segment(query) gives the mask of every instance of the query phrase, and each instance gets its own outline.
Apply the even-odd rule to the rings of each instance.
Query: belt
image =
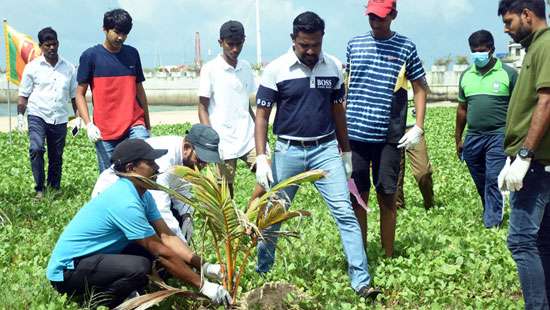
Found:
[[[321,144],[334,140],[335,136],[334,134],[330,134],[330,135],[320,138],[316,140],[309,140],[305,141],[299,140],[292,140],[279,137],[278,141],[289,144],[293,146],[300,146],[305,148],[318,146]]]

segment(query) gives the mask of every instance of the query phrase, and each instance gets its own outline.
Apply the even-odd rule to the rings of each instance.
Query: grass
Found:
[[[374,198],[370,206],[373,211],[369,215],[369,243],[368,256],[371,275],[376,286],[383,288],[384,294],[375,308],[494,309],[522,309],[523,303],[514,263],[506,247],[509,209],[506,209],[504,227],[499,230],[483,228],[481,204],[465,165],[456,159],[453,134],[454,122],[454,108],[429,108],[426,129],[429,152],[434,169],[434,179],[437,208],[427,211],[423,209],[421,196],[408,167],[405,181],[406,209],[399,211],[395,259],[385,259],[379,240],[379,212]],[[64,157],[64,167],[61,193],[47,193],[46,198],[39,202],[33,201],[33,181],[28,158],[28,138],[24,135],[14,134],[10,145],[7,134],[0,134],[0,169],[4,178],[0,185],[0,207],[3,217],[9,218],[0,228],[0,309],[75,309],[79,306],[53,290],[45,277],[45,270],[51,250],[63,228],[82,205],[88,200],[97,176],[97,166],[94,149],[83,134],[76,137],[68,137]],[[244,293],[271,281],[290,282],[314,298],[299,305],[308,309],[365,309],[370,306],[361,301],[349,286],[345,260],[335,224],[320,196],[310,184],[300,189],[293,204],[296,209],[304,209],[312,212],[312,217],[291,223],[302,233],[301,239],[280,242],[274,270],[265,279],[252,272],[242,278],[242,286]],[[236,200],[241,207],[245,205],[253,189],[254,177],[242,164],[237,171]],[[190,124],[171,126],[158,126],[153,129],[153,135],[183,134]],[[162,308],[171,309],[170,303],[179,303],[171,298]],[[214,259],[214,252],[201,253],[210,259]],[[254,260],[247,267],[253,270]]]

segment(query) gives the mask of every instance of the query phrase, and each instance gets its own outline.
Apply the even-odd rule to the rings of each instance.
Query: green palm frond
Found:
[[[175,166],[168,172],[190,184],[192,193],[192,197],[187,197],[174,190],[158,184],[152,180],[135,174],[118,174],[141,184],[147,189],[164,191],[176,199],[194,208],[196,216],[203,217],[205,221],[205,226],[212,235],[217,258],[226,265],[226,275],[224,284],[234,298],[236,297],[239,281],[247,265],[246,263],[259,240],[264,239],[262,232],[265,228],[275,224],[281,223],[293,218],[312,215],[307,211],[301,210],[288,211],[290,201],[281,190],[291,186],[298,186],[302,184],[316,181],[327,175],[321,170],[313,170],[302,173],[281,182],[276,185],[259,198],[253,200],[244,213],[235,204],[231,197],[227,183],[214,170],[209,167],[202,172],[198,170],[183,166]],[[158,292],[149,300],[144,298],[143,304],[151,305],[178,292],[165,287],[165,291]],[[299,233],[290,231],[277,231],[270,233],[270,237],[274,235],[284,237],[297,237]]]

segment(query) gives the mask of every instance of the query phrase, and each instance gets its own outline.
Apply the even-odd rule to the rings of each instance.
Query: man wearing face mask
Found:
[[[499,227],[502,223],[504,202],[503,196],[498,187],[497,181],[498,175],[507,160],[504,151],[504,132],[509,101],[517,78],[517,72],[493,56],[495,48],[492,34],[485,30],[480,30],[473,33],[468,39],[471,52],[471,60],[473,64],[461,75],[459,86],[458,104],[456,119],[455,139],[457,156],[465,161],[481,198],[483,209],[483,221],[486,228]],[[464,142],[462,138],[466,123],[469,127]]]
[[[516,263],[522,289],[526,309],[549,309],[550,291],[550,29],[547,24],[545,0],[500,0],[498,11],[504,24],[504,31],[510,35],[515,42],[519,43],[527,50],[515,89],[510,100],[505,129],[504,146],[508,159],[498,178],[500,189],[510,191],[510,220],[508,239],[508,247]]]

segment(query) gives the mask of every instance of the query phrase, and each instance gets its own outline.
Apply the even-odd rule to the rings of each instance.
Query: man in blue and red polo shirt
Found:
[[[150,122],[146,96],[142,83],[145,80],[138,51],[133,47],[123,44],[132,28],[132,19],[128,12],[122,9],[115,9],[105,13],[103,21],[103,30],[105,34],[105,41],[84,51],[80,58],[77,76],[76,102],[80,115],[86,124],[88,137],[95,144],[100,172],[109,167],[111,155],[116,145],[128,138],[139,138],[144,139],[149,137]],[[93,102],[93,122],[89,117],[87,101],[85,96],[89,85],[91,87]]]

